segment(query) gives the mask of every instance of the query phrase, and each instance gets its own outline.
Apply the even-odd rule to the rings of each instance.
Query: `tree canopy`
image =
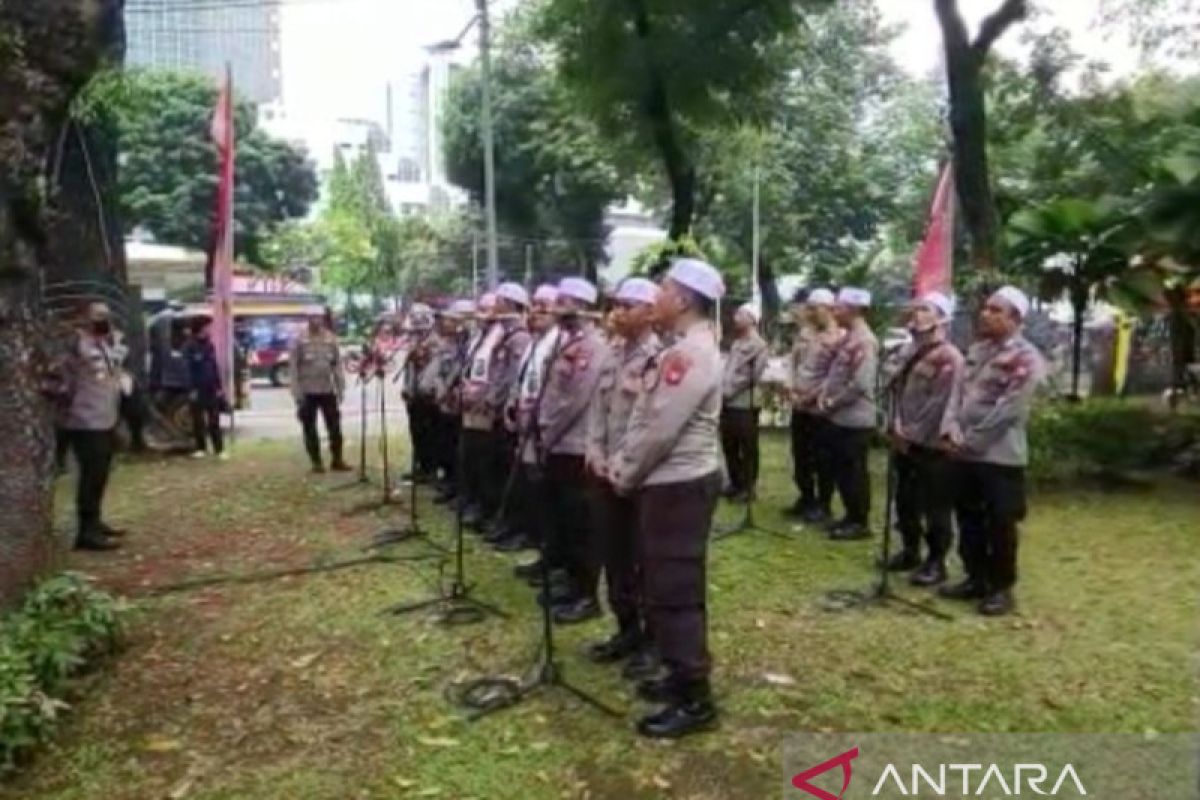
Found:
[[[119,191],[124,222],[128,230],[143,229],[164,243],[205,250],[210,244],[217,177],[217,157],[210,130],[218,89],[208,78],[191,74],[150,71],[132,71],[113,79],[94,102],[111,104],[117,120],[122,155]],[[275,225],[304,216],[317,196],[317,176],[303,148],[273,138],[257,127],[255,109],[249,103],[238,101],[235,112],[237,143],[235,215],[237,254],[253,263],[263,263],[262,243]]]

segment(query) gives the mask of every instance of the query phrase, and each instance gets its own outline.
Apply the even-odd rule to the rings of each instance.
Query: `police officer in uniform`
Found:
[[[1026,515],[1025,472],[1028,461],[1027,426],[1034,395],[1047,370],[1038,349],[1022,336],[1021,329],[1029,308],[1029,299],[1015,287],[1005,287],[992,294],[979,314],[978,341],[968,351],[965,376],[957,396],[951,399],[957,413],[944,425],[943,444],[958,462],[959,483],[956,504],[960,533],[960,554],[968,576],[961,584],[941,588],[941,595],[955,599],[978,600],[980,614],[997,617],[1013,611],[1012,589],[1017,579],[1018,524]]]
[[[529,305],[528,293],[516,283],[502,283],[497,287],[494,320],[500,331],[500,336],[491,352],[486,384],[482,399],[482,410],[489,417],[488,440],[481,465],[482,489],[479,520],[470,524],[493,541],[509,533],[496,517],[499,510],[504,485],[510,470],[514,446],[504,425],[504,410],[519,372],[521,358],[531,339],[527,329],[525,316]]]
[[[499,552],[513,552],[542,545],[546,527],[544,505],[536,499],[540,491],[533,436],[533,414],[557,336],[554,308],[557,300],[557,288],[546,283],[536,289],[531,298],[528,319],[529,342],[520,356],[516,379],[512,383],[505,405],[503,419],[507,440],[506,446],[511,462],[505,481],[509,493],[499,529],[491,538]],[[541,575],[540,561],[516,567],[516,576],[526,579]]]
[[[76,502],[78,524],[75,549],[99,551],[113,550],[120,546],[116,539],[122,533],[103,522],[102,507],[112,465],[122,392],[122,363],[125,357],[122,347],[114,336],[110,312],[106,304],[98,302],[88,305],[65,368],[66,388],[69,399],[63,424],[66,440],[75,456],[79,467]]]
[[[759,468],[759,409],[761,401],[759,383],[768,361],[768,346],[757,330],[760,315],[753,306],[747,304],[740,307],[733,316],[734,339],[724,363],[723,382],[723,405],[720,428],[723,450],[729,479],[728,498],[737,501],[748,501],[755,490]]]
[[[436,412],[432,395],[433,385],[433,376],[430,370],[437,342],[433,329],[434,325],[433,311],[429,306],[419,303],[413,305],[408,315],[407,326],[410,339],[409,350],[401,377],[403,398],[405,402],[408,419],[411,445],[413,449],[415,472],[407,477],[420,483],[429,483],[435,478],[437,469],[434,454],[434,416]]]
[[[868,464],[869,445],[876,423],[876,376],[878,361],[878,342],[864,316],[871,303],[871,294],[863,289],[847,287],[840,290],[834,310],[835,319],[845,334],[837,349],[818,400],[818,410],[825,414],[831,424],[830,443],[836,485],[845,511],[845,517],[830,529],[830,538],[839,541],[868,538],[871,491]]]
[[[913,338],[899,353],[899,370],[889,384],[890,436],[897,476],[896,511],[903,547],[887,564],[890,571],[916,570],[909,579],[914,585],[933,586],[946,580],[945,559],[953,538],[954,466],[940,444],[942,432],[956,411],[949,402],[962,377],[964,358],[948,338],[946,329],[952,319],[951,299],[934,291],[917,299],[909,308],[908,326]],[[928,552],[922,560],[921,539],[927,542]]]
[[[538,412],[537,446],[545,477],[544,496],[549,507],[550,527],[547,545],[551,555],[551,565],[564,564],[567,576],[566,584],[547,587],[543,602],[552,602],[555,621],[561,624],[579,623],[600,615],[596,598],[600,567],[596,561],[593,526],[588,511],[587,486],[584,459],[588,406],[597,385],[608,350],[596,325],[587,318],[598,297],[596,288],[585,279],[571,277],[559,282],[557,304],[560,334],[555,356],[548,369],[547,383]]]
[[[717,717],[710,686],[711,659],[707,648],[706,565],[708,539],[720,485],[718,442],[722,370],[721,357],[712,318],[715,305],[725,290],[717,269],[696,259],[676,260],[665,279],[656,306],[656,320],[675,340],[648,367],[618,456],[609,473],[616,493],[635,497],[642,554],[643,596],[648,627],[668,674],[641,682],[637,692],[645,699],[666,704],[662,709],[643,718],[637,725],[642,736],[671,739],[713,727]]]
[[[474,310],[469,301],[453,301],[449,306],[435,313],[436,339],[432,347],[430,362],[420,379],[421,390],[430,398],[432,457],[440,476],[435,502],[445,504],[455,495],[455,455],[457,451],[459,414],[452,400],[452,383],[458,379],[465,347],[465,333],[462,328],[464,319]]]
[[[495,415],[486,403],[492,357],[504,334],[503,326],[494,318],[497,302],[494,294],[486,293],[479,298],[473,331],[468,343],[465,370],[459,385],[459,402],[462,416],[459,461],[463,474],[460,483],[461,496],[456,501],[462,505],[464,523],[473,527],[479,526],[485,518],[487,499],[489,490],[486,486]]]
[[[629,419],[649,363],[662,347],[652,327],[654,309],[660,289],[651,281],[637,277],[625,279],[617,290],[611,315],[614,338],[609,354],[602,367],[597,388],[588,410],[585,462],[593,483],[591,496],[599,549],[598,560],[604,567],[609,604],[617,623],[615,636],[588,649],[589,658],[598,663],[613,663],[641,651],[648,644],[639,589],[638,554],[641,543],[637,528],[636,506],[632,498],[617,494],[612,483],[612,466],[621,449]]]
[[[791,358],[791,399],[793,409],[791,431],[794,479],[799,495],[794,505],[787,509],[788,515],[797,516],[810,524],[825,524],[832,519],[831,503],[835,487],[831,446],[831,426],[827,417],[818,411],[818,400],[844,332],[834,321],[831,311],[836,298],[827,288],[816,288],[808,294],[800,311],[800,328]]]
[[[324,472],[316,420],[319,411],[324,420],[329,439],[332,469],[336,471],[350,471],[343,458],[343,441],[339,408],[344,392],[344,375],[336,336],[329,326],[326,314],[310,315],[307,331],[292,343],[289,355],[291,373],[291,390],[297,406],[297,415],[303,429],[305,447],[315,474]]]

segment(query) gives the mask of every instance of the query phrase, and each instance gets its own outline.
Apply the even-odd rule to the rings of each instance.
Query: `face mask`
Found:
[[[111,329],[111,323],[108,321],[96,321],[92,323],[91,328],[94,334],[99,335],[106,335],[110,333]]]

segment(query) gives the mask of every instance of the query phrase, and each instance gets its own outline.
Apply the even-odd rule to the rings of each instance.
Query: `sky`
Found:
[[[284,98],[289,130],[309,138],[341,117],[369,118],[384,122],[388,81],[398,82],[421,66],[425,45],[455,37],[475,13],[475,0],[284,0],[281,20]],[[896,60],[914,75],[926,75],[941,65],[941,38],[931,0],[878,0],[887,20],[907,26],[895,47]],[[1080,52],[1109,60],[1120,74],[1136,67],[1136,54],[1118,37],[1106,37],[1092,28],[1096,0],[1054,0],[1039,25],[1059,24],[1069,30]],[[963,13],[973,30],[1002,0],[959,0]],[[1001,52],[1019,53],[1019,37],[1012,33],[1000,42]],[[491,0],[497,16],[518,0]],[[473,34],[467,38],[463,57],[470,56],[476,40]]]

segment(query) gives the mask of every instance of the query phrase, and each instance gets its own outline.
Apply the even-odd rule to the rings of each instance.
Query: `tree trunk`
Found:
[[[1086,289],[1082,292],[1072,291],[1073,322],[1072,329],[1073,338],[1072,345],[1072,386],[1071,399],[1080,400],[1080,387],[1083,347],[1084,325],[1087,306],[1087,298]]]
[[[764,255],[760,255],[758,282],[763,306],[762,311],[764,320],[771,322],[778,317],[782,304],[771,260]]]
[[[1188,311],[1187,300],[1187,290],[1183,287],[1174,287],[1166,291],[1165,295],[1169,305],[1169,325],[1171,356],[1171,388],[1178,391],[1187,388],[1187,368],[1195,359],[1197,333]]]
[[[685,148],[680,129],[675,120],[665,81],[658,66],[653,48],[651,25],[645,0],[630,0],[636,34],[641,41],[646,77],[643,109],[672,190],[672,209],[667,236],[674,242],[690,233],[695,213],[697,176],[696,168]]]
[[[998,257],[998,215],[991,183],[987,144],[987,114],[982,78],[983,66],[994,43],[1005,31],[1028,13],[1026,0],[1005,0],[999,9],[985,20],[976,39],[972,42],[955,0],[933,0],[943,34],[950,105],[950,125],[954,143],[954,159],[957,192],[965,223],[970,235],[972,264],[977,272],[991,271],[996,265]]]
[[[60,548],[52,532],[53,465],[53,422],[51,409],[41,393],[51,365],[46,345],[52,340],[40,305],[40,278],[51,259],[46,217],[39,187],[45,164],[65,120],[71,100],[96,69],[104,54],[102,29],[120,3],[116,0],[45,0],[35,3],[0,0],[0,159],[0,410],[0,549],[0,602],[13,603],[36,577],[55,565]]]

